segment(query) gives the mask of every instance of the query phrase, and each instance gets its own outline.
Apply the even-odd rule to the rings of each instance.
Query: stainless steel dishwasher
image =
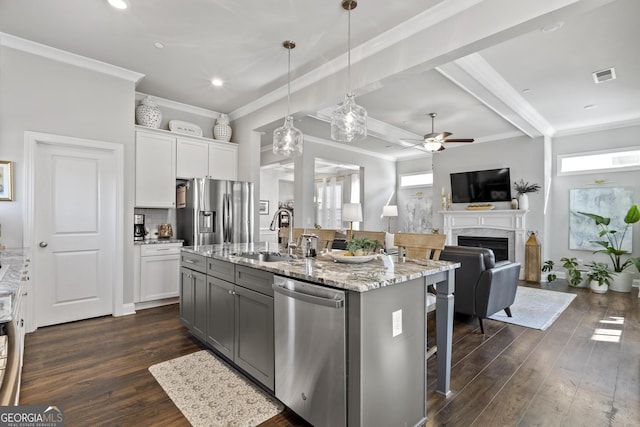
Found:
[[[274,275],[274,285],[275,389],[275,396],[296,413],[316,427],[331,426],[346,426],[346,333],[345,292]]]

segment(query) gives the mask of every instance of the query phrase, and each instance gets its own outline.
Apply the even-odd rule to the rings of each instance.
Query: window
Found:
[[[407,187],[424,186],[431,186],[433,183],[433,172],[427,173],[400,175],[400,187],[403,188]]]
[[[579,153],[579,154],[558,155],[558,175],[580,174],[607,171],[612,172],[617,171],[640,170],[640,148],[626,149]]]

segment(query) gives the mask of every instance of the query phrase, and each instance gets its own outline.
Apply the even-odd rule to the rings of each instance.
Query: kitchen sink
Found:
[[[284,262],[293,260],[295,257],[290,255],[277,253],[257,253],[250,252],[246,253],[239,253],[234,255],[236,256],[256,260],[263,262]]]

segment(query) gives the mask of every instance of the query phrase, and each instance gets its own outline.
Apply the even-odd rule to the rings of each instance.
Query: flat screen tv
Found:
[[[511,186],[509,168],[497,169],[456,173],[450,174],[452,199],[452,203],[479,203],[509,201],[511,200]]]

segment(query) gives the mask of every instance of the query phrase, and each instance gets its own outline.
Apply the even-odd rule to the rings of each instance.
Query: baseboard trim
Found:
[[[135,310],[141,310],[173,304],[179,303],[179,297],[175,297],[173,298],[169,298],[160,300],[148,301],[143,302],[135,303]]]
[[[119,316],[132,315],[136,313],[134,303],[128,303],[122,305],[122,314]]]

